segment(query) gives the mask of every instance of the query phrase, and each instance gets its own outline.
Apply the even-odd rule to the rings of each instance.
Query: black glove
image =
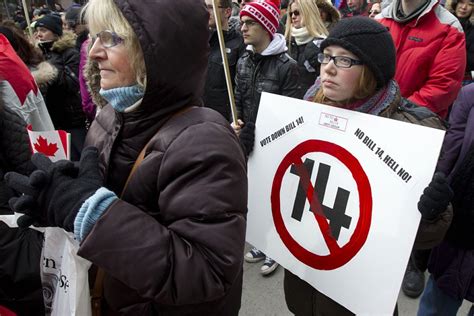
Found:
[[[421,214],[423,219],[431,220],[436,218],[439,214],[446,210],[454,194],[448,183],[445,174],[438,172],[434,174],[432,181],[425,189],[419,200],[418,204],[418,208]]]
[[[56,226],[61,227],[68,231],[72,232],[74,228],[74,220],[82,204],[102,186],[102,178],[100,174],[98,160],[98,150],[94,147],[89,147],[83,150],[78,167],[72,162],[64,160],[53,163],[45,156],[41,154],[34,154],[31,161],[38,168],[28,177],[12,172],[6,174],[5,179],[10,187],[23,194],[20,198],[13,198],[9,201],[13,211],[26,214],[18,219],[18,225],[24,227],[34,223],[39,226]]]
[[[247,156],[249,156],[252,151],[253,151],[255,139],[255,123],[251,122],[249,122],[245,124],[240,133],[239,138],[243,148],[246,155]]]

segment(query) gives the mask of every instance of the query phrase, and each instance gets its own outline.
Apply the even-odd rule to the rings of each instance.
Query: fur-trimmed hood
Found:
[[[160,0],[153,4],[154,10],[151,11],[138,0],[116,0],[115,3],[133,28],[142,48],[147,72],[147,81],[145,93],[139,109],[129,116],[144,118],[148,120],[160,120],[185,107],[202,105],[201,95],[202,97],[205,80],[209,47],[208,39],[209,35],[208,27],[203,27],[202,20],[208,20],[208,13],[203,4],[192,0],[170,1]],[[98,93],[100,89],[100,73],[95,62],[89,60],[84,68],[86,81],[94,102],[99,108],[106,103]],[[169,25],[173,25],[173,32],[169,33]],[[189,27],[196,24],[200,27]],[[182,6],[188,8],[183,11]]]
[[[100,88],[100,82],[101,78],[100,75],[100,71],[97,62],[89,58],[88,58],[83,70],[84,72],[83,74],[86,81],[87,87],[93,102],[96,105],[98,109],[100,109],[107,105],[107,101],[99,94]],[[89,44],[88,51],[89,51],[91,47]]]
[[[75,48],[76,44],[76,36],[73,32],[65,31],[61,37],[57,40],[54,43],[51,50],[60,53],[64,51],[69,48]]]
[[[329,16],[330,23],[335,23],[339,21],[340,19],[340,14],[339,12],[331,3],[326,0],[316,0],[316,3],[318,7],[318,9],[327,12]]]

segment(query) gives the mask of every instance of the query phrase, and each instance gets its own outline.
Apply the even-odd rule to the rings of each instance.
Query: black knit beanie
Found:
[[[374,20],[366,17],[357,16],[340,20],[330,32],[328,36],[321,44],[321,52],[327,47],[333,45],[343,47],[358,57],[374,74],[377,81],[377,89],[384,86],[395,76],[396,56],[395,47],[391,35],[386,27]]]
[[[35,28],[39,27],[43,27],[50,30],[51,31],[55,34],[59,36],[62,36],[63,32],[61,16],[60,18],[58,15],[53,14],[49,14],[44,16],[36,21],[35,26]]]

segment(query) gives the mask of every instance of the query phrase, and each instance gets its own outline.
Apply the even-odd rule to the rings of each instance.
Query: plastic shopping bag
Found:
[[[87,316],[91,315],[90,292],[89,290],[88,273],[91,263],[85,259],[78,256],[77,251],[79,247],[79,243],[74,239],[73,234],[69,233],[59,228],[46,228],[45,233],[45,240],[42,255],[41,275],[43,286],[43,293],[45,304],[46,315],[61,316],[74,315]]]

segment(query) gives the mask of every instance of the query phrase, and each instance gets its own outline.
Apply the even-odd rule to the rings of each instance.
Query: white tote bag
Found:
[[[70,315],[87,316],[91,315],[90,295],[88,277],[88,271],[92,263],[76,254],[80,245],[74,238],[72,233],[68,233],[62,229],[53,227],[54,228],[46,228],[44,246],[42,252],[41,275],[43,286],[43,293],[45,304],[46,314],[54,316],[66,316]]]

